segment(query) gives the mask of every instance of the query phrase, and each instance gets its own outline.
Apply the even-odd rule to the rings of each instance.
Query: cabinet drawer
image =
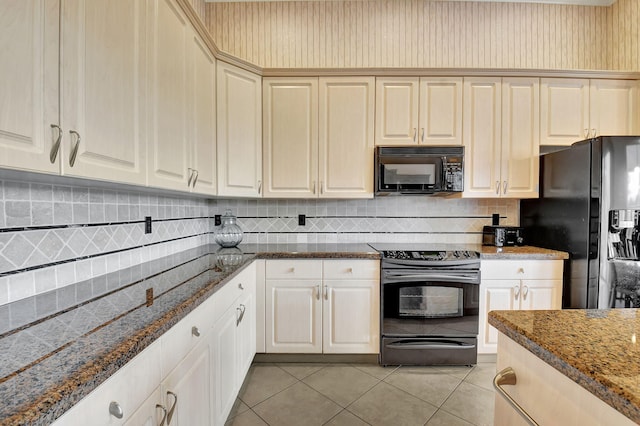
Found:
[[[324,280],[331,279],[379,279],[380,268],[378,260],[362,260],[347,259],[343,260],[325,260],[323,263],[323,276]]]
[[[483,260],[481,263],[481,273],[483,279],[562,279],[563,271],[563,260]]]
[[[302,260],[284,259],[282,260],[266,260],[265,279],[322,279],[322,260]]]
[[[212,320],[215,323],[233,303],[236,299],[249,291],[255,291],[256,273],[256,267],[255,262],[248,265],[213,295],[213,315]]]

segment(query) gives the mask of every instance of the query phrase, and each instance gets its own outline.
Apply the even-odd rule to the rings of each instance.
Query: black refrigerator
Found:
[[[540,195],[538,199],[521,200],[520,209],[520,225],[525,228],[527,244],[569,252],[569,258],[564,267],[563,308],[587,308],[640,307],[639,217],[640,213],[640,136],[603,136],[575,143],[571,147],[540,156]]]

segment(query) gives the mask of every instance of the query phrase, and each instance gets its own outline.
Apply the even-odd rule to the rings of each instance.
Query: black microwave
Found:
[[[375,195],[402,194],[435,194],[458,193],[462,192],[464,188],[464,147],[416,146],[395,146],[391,147],[377,146],[375,152]]]

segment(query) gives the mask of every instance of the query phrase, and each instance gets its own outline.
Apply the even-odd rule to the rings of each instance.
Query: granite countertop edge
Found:
[[[565,260],[569,258],[569,254],[566,252],[531,246],[516,246],[504,247],[482,246],[481,250],[479,250],[481,254],[481,259],[490,260],[507,260],[511,259],[544,260]]]
[[[600,382],[581,371],[570,363],[560,357],[552,351],[542,346],[537,342],[528,337],[523,329],[517,325],[505,319],[499,318],[493,312],[489,312],[488,317],[489,324],[545,362],[570,379],[633,421],[640,424],[640,408],[621,395],[612,390],[607,384]]]

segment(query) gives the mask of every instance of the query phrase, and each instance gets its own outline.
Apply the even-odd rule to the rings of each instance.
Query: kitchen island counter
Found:
[[[247,245],[237,249],[222,249],[216,245],[202,246],[77,283],[46,293],[0,306],[0,399],[0,425],[48,425],[59,417],[221,288],[256,258],[352,258],[379,259],[378,253],[365,244],[342,244],[312,245]]]
[[[499,311],[489,312],[489,323],[515,342],[634,422],[640,423],[640,347],[636,340],[640,332],[640,309],[616,309],[610,310]]]

